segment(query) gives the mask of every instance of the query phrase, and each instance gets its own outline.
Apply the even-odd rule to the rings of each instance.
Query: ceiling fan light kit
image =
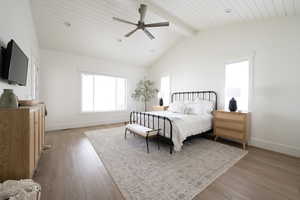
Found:
[[[136,23],[131,22],[117,17],[113,17],[114,20],[124,23],[129,24],[136,26],[136,28],[130,32],[125,35],[125,37],[129,37],[133,34],[138,30],[142,30],[151,40],[155,38],[152,33],[147,30],[147,28],[161,27],[168,26],[169,26],[169,22],[163,22],[155,23],[145,24],[144,20],[146,15],[147,9],[147,5],[143,4],[141,4],[139,9],[138,9],[140,16],[140,18],[138,22]]]

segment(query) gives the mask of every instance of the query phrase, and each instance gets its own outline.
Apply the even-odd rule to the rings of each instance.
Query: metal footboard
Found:
[[[155,129],[159,129],[161,130],[159,134],[161,136],[170,141],[170,154],[174,153],[173,152],[173,143],[172,139],[173,135],[173,125],[171,120],[167,117],[157,115],[144,112],[140,112],[132,111],[130,114],[130,119],[129,123],[132,124],[134,123],[139,124],[148,128]],[[169,124],[169,137],[166,133],[166,124]],[[162,126],[164,127],[160,127],[160,122],[162,122]],[[152,119],[152,122],[149,121]],[[157,123],[154,122],[156,121]]]

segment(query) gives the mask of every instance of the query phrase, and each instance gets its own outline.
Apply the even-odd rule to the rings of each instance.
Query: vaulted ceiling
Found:
[[[276,17],[292,16],[300,13],[300,0],[146,0],[142,1],[138,0],[31,0],[34,19],[36,24],[38,36],[41,48],[63,51],[84,55],[116,60],[120,62],[129,63],[133,65],[144,66],[149,65],[157,59],[183,37],[192,35],[198,31],[204,30],[214,27],[235,23],[241,23],[258,20],[265,20],[269,18]],[[138,21],[139,16],[137,10],[140,3],[144,3],[148,5],[148,11],[146,17],[146,22],[151,23],[163,21],[170,21],[171,27],[155,28],[151,28],[151,32],[157,37],[153,40],[149,40],[141,30],[127,39],[123,35],[134,29],[133,26],[116,22],[112,20],[113,16],[128,20],[134,22]]]
[[[164,8],[172,15],[179,17],[183,21],[189,25],[193,27],[199,31],[213,27],[226,25],[227,24],[238,23],[242,23],[250,21],[263,20],[274,17],[292,16],[300,13],[300,0],[156,0],[156,4]]]

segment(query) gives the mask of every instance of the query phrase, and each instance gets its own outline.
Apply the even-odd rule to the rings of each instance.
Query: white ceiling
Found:
[[[300,0],[155,0],[157,5],[165,8],[167,12],[178,17],[183,21],[189,25],[193,27],[199,31],[213,27],[219,26],[223,26],[227,24],[238,23],[243,23],[249,21],[260,20],[264,20],[269,18],[285,16],[292,16],[300,13]],[[227,9],[231,10],[231,13],[226,13],[225,10]]]
[[[134,29],[134,26],[117,22],[112,19],[113,16],[128,20],[136,23],[139,17],[137,9],[138,5],[137,1],[125,0],[32,0],[32,7],[34,18],[36,24],[39,41],[41,48],[58,50],[96,57],[111,59],[136,65],[145,66],[152,62],[156,59],[179,39],[181,35],[165,27],[161,28],[154,28],[150,30],[157,39],[151,41],[142,31],[138,31],[129,38],[122,37],[127,33]],[[158,22],[166,20],[148,11],[146,18],[146,22]],[[66,21],[71,23],[71,27],[67,28],[64,24]],[[122,43],[117,40],[122,38]]]
[[[256,20],[262,20],[273,17],[295,15],[300,12],[300,0],[150,0],[139,1],[137,0],[31,0],[34,19],[36,24],[38,36],[41,48],[65,51],[90,56],[111,59],[140,66],[146,66],[152,63],[187,33],[204,30],[213,27],[234,23],[241,23]],[[137,11],[139,2],[145,2],[149,7],[146,17],[146,22],[151,23],[169,20],[172,27],[154,28],[150,30],[156,37],[155,41],[148,39],[144,33],[140,31],[137,32],[129,38],[124,38],[123,35],[134,29],[134,26],[120,23],[112,20],[113,16],[128,20],[134,22],[138,21],[139,16]],[[65,27],[64,22],[70,22],[72,27]],[[233,10],[229,14],[224,11],[227,9]]]

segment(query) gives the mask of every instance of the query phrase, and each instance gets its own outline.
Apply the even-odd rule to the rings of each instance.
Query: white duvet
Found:
[[[212,115],[210,114],[206,114],[196,115],[186,114],[176,113],[168,111],[156,111],[152,112],[148,112],[148,113],[167,117],[172,121],[173,129],[172,135],[172,139],[174,146],[174,150],[176,151],[180,151],[182,147],[183,143],[183,142],[187,137],[205,132],[211,129],[212,127]],[[170,131],[169,122],[166,121],[166,127],[165,131],[166,137],[170,137],[169,135]],[[160,128],[163,128],[163,120],[160,120]],[[152,119],[150,116],[150,123],[152,127]],[[157,120],[153,120],[155,121],[155,127],[157,127]]]

